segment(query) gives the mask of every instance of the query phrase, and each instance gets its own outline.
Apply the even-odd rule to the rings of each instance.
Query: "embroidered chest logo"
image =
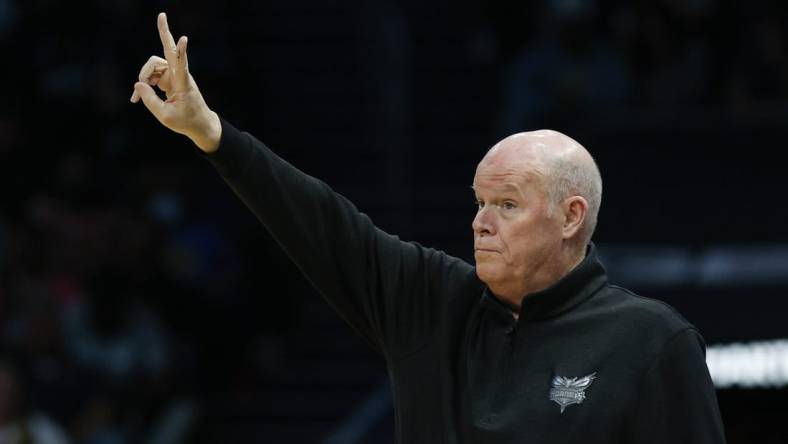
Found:
[[[550,399],[560,405],[562,414],[566,407],[573,404],[580,404],[586,399],[585,391],[591,384],[596,377],[596,372],[589,375],[582,377],[569,378],[561,376],[555,376],[552,381],[552,387],[550,390]]]

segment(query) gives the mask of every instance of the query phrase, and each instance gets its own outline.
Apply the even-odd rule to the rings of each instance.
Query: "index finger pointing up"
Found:
[[[168,26],[166,14],[162,12],[158,16],[157,21],[158,29],[163,48],[165,58],[170,66],[175,66],[176,56],[177,51],[175,42]]]

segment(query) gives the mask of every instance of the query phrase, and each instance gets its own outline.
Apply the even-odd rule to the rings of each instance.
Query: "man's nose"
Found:
[[[494,214],[486,207],[479,209],[472,223],[473,231],[479,235],[491,235],[495,234]]]

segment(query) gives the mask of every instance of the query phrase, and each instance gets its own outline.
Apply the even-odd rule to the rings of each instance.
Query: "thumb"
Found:
[[[134,86],[135,94],[143,99],[142,100],[147,109],[160,121],[162,121],[164,110],[164,102],[160,99],[151,86],[143,82],[137,82]]]

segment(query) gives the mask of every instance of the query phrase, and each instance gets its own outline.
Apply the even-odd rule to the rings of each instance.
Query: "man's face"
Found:
[[[553,207],[545,189],[543,177],[531,161],[513,162],[506,157],[493,155],[485,158],[478,166],[473,186],[478,204],[478,210],[472,225],[474,233],[474,248],[478,277],[492,288],[519,288],[550,265],[551,257],[559,252],[562,239],[561,223],[558,217],[559,209]]]

